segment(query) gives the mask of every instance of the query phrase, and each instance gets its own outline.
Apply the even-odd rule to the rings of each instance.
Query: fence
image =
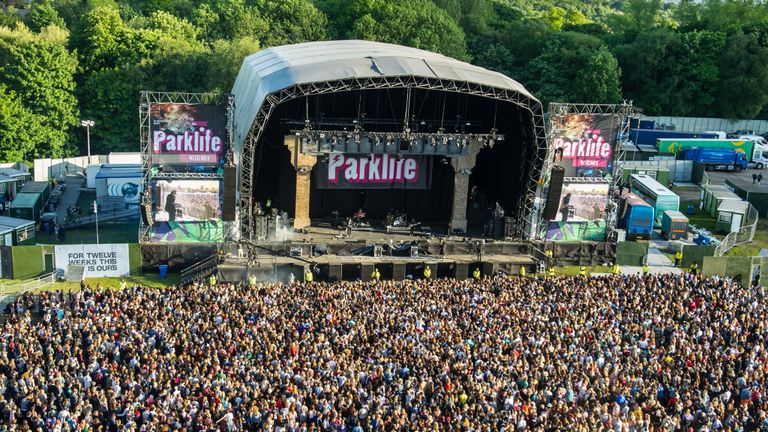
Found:
[[[758,211],[750,204],[748,208],[748,213],[746,222],[739,230],[729,233],[715,249],[715,256],[718,257],[722,256],[729,250],[735,246],[740,244],[749,242],[753,240],[756,230],[758,219]]]
[[[669,179],[674,182],[683,183],[692,182],[693,161],[675,160],[654,160],[652,161],[627,161],[623,162],[624,169],[628,169],[644,171],[656,171],[665,170],[669,171]]]
[[[216,273],[218,269],[218,261],[219,257],[218,254],[214,254],[214,255],[188,267],[182,270],[180,274],[181,283],[184,284],[199,280],[213,273]]]
[[[643,120],[652,120],[656,122],[657,129],[663,125],[670,127],[674,127],[674,130],[682,131],[695,132],[715,131],[732,132],[739,130],[751,130],[757,133],[763,133],[768,131],[768,121],[764,120],[732,120],[720,118],[677,117],[669,117],[665,116],[653,117],[645,117],[644,115]]]
[[[54,272],[47,273],[34,279],[19,283],[9,284],[0,284],[0,298],[10,294],[20,295],[32,290],[43,289],[55,283],[60,273],[59,271],[52,271]]]

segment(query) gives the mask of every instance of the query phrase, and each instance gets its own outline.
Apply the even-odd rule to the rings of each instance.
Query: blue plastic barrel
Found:
[[[689,215],[693,215],[695,210],[693,205],[688,205],[687,208],[687,214]]]
[[[168,269],[168,265],[164,264],[160,264],[162,265],[159,265],[159,272],[160,278],[165,278],[167,277]]]

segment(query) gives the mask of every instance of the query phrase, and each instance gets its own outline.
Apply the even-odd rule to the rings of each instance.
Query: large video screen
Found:
[[[611,173],[613,165],[615,138],[620,122],[620,118],[613,114],[577,114],[573,113],[562,116],[552,116],[550,120],[552,129],[554,149],[554,162],[564,168],[566,177],[605,177]]]
[[[609,183],[588,183],[575,182],[563,184],[560,203],[555,221],[594,221],[604,219],[610,185]]]
[[[167,103],[151,104],[150,111],[150,120],[153,166],[165,165],[167,169],[172,170],[174,165],[195,166],[200,167],[217,165],[222,161],[222,157],[225,153],[226,139],[226,110],[224,106],[218,105]]]
[[[154,197],[155,209],[154,220],[162,222],[171,221],[181,222],[215,220],[221,219],[221,180],[199,180],[155,180],[154,185]]]

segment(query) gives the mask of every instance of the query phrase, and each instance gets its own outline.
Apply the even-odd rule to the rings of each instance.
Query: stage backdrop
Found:
[[[621,118],[613,114],[569,114],[561,116],[554,116],[550,119],[555,151],[554,163],[561,165],[565,170],[565,177],[604,177],[612,172],[616,133],[619,127]]]
[[[154,166],[165,165],[192,165],[201,166],[218,164],[225,151],[226,135],[226,108],[222,105],[191,104],[169,103],[160,103],[150,105],[150,121],[152,145],[152,160]]]
[[[61,269],[66,273],[69,265],[84,265],[84,277],[88,278],[97,277],[115,277],[125,275],[130,273],[130,268],[129,249],[127,244],[82,244],[78,245],[55,245],[55,264],[57,269]]]
[[[391,155],[330,154],[327,161],[319,162],[314,169],[317,188],[327,189],[429,189],[431,184],[432,166],[432,157],[418,156],[405,156],[401,158]]]

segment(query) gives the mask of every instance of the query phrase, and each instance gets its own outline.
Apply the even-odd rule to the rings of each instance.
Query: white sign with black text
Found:
[[[69,265],[80,265],[84,267],[84,277],[115,277],[125,275],[130,272],[129,255],[128,244],[88,244],[86,245],[59,245],[55,246],[55,258],[56,268],[62,270],[66,273]]]

